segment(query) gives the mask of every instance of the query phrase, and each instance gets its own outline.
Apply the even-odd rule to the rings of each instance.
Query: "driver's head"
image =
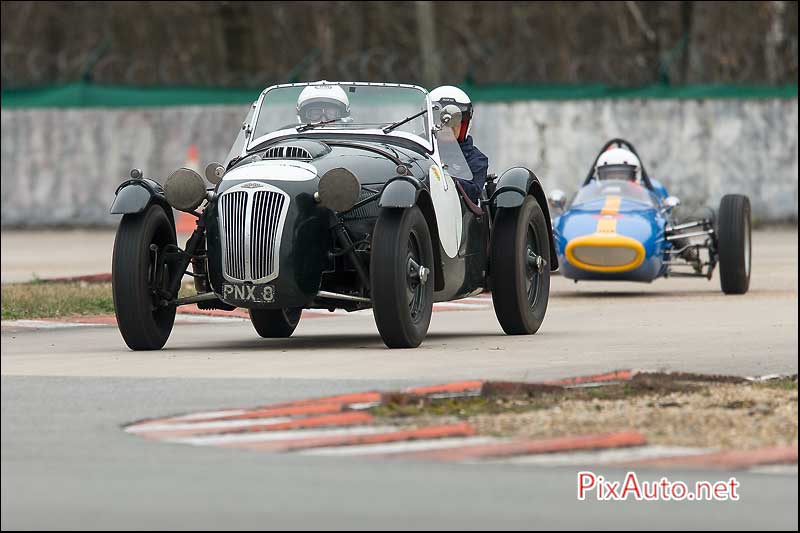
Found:
[[[299,96],[296,109],[298,118],[301,123],[314,123],[348,118],[350,114],[350,104],[346,92],[338,85],[326,84],[324,83],[306,86]]]
[[[431,101],[442,109],[446,106],[452,104],[457,106],[460,110],[462,114],[462,118],[461,123],[453,127],[453,132],[456,138],[459,142],[463,142],[469,133],[473,116],[473,105],[468,95],[462,90],[453,86],[440,86],[433,90],[430,94]]]
[[[599,156],[596,166],[595,174],[598,180],[621,180],[639,182],[641,175],[641,165],[637,156],[630,151],[622,148],[610,148]]]

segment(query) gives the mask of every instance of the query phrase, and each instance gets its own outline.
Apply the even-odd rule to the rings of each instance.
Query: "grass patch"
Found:
[[[530,399],[474,397],[431,401],[421,399],[415,403],[405,403],[391,402],[374,407],[371,411],[374,416],[385,418],[407,418],[421,416],[454,416],[465,418],[482,414],[494,414],[514,412],[522,412],[551,407],[557,399],[553,398],[546,398]]]
[[[790,376],[772,379],[756,384],[756,386],[759,386],[772,389],[790,391],[798,391],[798,375],[793,376]]]
[[[680,407],[680,402],[674,400],[684,394],[696,394],[702,397],[712,397],[715,385],[736,385],[740,387],[797,391],[797,376],[793,376],[752,383],[737,377],[696,375],[680,373],[640,373],[630,381],[593,386],[569,388],[565,387],[533,384],[496,382],[485,385],[480,396],[445,399],[431,399],[426,397],[403,394],[389,395],[385,403],[372,409],[372,413],[379,418],[448,417],[469,418],[474,416],[525,412],[554,408],[568,401],[589,402],[594,404],[594,409],[602,409],[599,403],[645,399],[648,406],[661,408]],[[753,401],[736,400],[722,406],[729,409],[753,408]]]
[[[737,378],[724,378],[712,376],[695,376],[684,374],[643,373],[635,376],[631,381],[607,384],[601,386],[569,388],[545,385],[513,383],[491,383],[485,386],[480,396],[448,399],[430,399],[423,396],[390,395],[385,403],[372,409],[374,416],[386,418],[405,418],[419,416],[451,416],[463,418],[484,414],[517,413],[552,408],[567,400],[587,401],[609,401],[624,400],[647,396],[664,396],[675,393],[702,392],[708,383],[742,381]]]
[[[2,320],[9,320],[39,318],[55,318],[73,316],[108,314],[114,312],[111,283],[44,283],[37,280],[31,283],[2,285]]]
[[[114,309],[111,283],[63,282],[44,282],[39,279],[28,283],[2,285],[2,320],[69,317],[114,314]],[[195,294],[191,282],[183,285],[180,292],[181,297]]]
[[[630,381],[599,386],[569,388],[544,385],[490,382],[484,385],[479,396],[447,399],[433,399],[423,396],[404,394],[387,395],[383,404],[372,409],[372,414],[381,422],[410,427],[420,427],[466,420],[482,435],[522,438],[544,438],[635,429],[642,432],[651,444],[738,449],[777,445],[790,445],[797,442],[797,376],[752,383],[739,377],[684,374],[646,373],[635,375]]]

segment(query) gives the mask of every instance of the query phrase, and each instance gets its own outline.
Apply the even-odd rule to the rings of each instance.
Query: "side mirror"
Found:
[[[679,206],[681,202],[679,198],[674,196],[669,196],[662,201],[662,207],[664,211],[669,211]]]
[[[212,162],[205,169],[205,176],[207,181],[215,185],[219,183],[222,179],[225,172],[225,169],[220,163]]]
[[[550,206],[562,210],[565,208],[567,200],[566,195],[563,190],[557,189],[551,192],[548,198],[548,202]]]
[[[452,127],[460,123],[462,119],[462,115],[460,110],[457,105],[449,104],[443,108],[439,116],[442,126],[448,127]]]

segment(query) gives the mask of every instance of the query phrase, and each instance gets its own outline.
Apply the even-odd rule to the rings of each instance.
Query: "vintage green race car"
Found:
[[[388,347],[416,347],[427,333],[434,302],[461,299],[491,287],[497,317],[507,334],[531,334],[538,330],[544,318],[549,295],[549,277],[557,262],[546,196],[536,176],[528,168],[512,168],[488,184],[479,206],[470,201],[455,178],[472,179],[449,124],[460,122],[460,111],[452,105],[439,110],[423,88],[401,84],[319,82],[269,86],[251,107],[224,165],[212,163],[206,170],[207,181],[189,169],[178,169],[161,185],[136,172],[118,188],[111,212],[123,215],[116,238],[113,262],[113,291],[118,324],[125,342],[134,350],[161,349],[171,333],[177,305],[194,304],[206,309],[247,308],[257,332],[264,337],[290,337],[304,308],[357,310],[372,308],[382,338]],[[172,208],[197,215],[197,228],[182,249],[177,244]],[[177,295],[185,274],[192,275],[198,294],[184,298]],[[309,92],[316,94],[315,106],[304,106]]]

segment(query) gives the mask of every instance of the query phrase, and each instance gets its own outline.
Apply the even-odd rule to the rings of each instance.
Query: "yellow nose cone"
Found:
[[[610,273],[626,272],[637,268],[644,262],[645,252],[643,245],[635,239],[619,235],[615,233],[598,231],[598,232],[573,239],[566,246],[565,254],[568,261],[575,266],[588,271]]]

